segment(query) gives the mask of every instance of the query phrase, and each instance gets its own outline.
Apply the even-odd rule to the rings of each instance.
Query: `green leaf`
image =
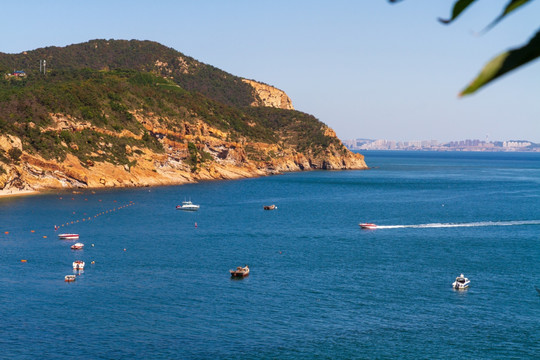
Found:
[[[458,0],[454,5],[451,18],[446,20],[439,17],[439,21],[445,24],[448,24],[456,19],[468,6],[472,4],[475,0]]]
[[[511,0],[506,6],[506,7],[502,13],[502,14],[497,17],[493,22],[488,25],[484,31],[487,31],[493,27],[499,22],[506,16],[510,13],[531,1],[532,0]]]
[[[480,73],[459,95],[462,96],[474,93],[477,90],[490,82],[503,75],[535,59],[540,56],[540,31],[538,31],[532,39],[527,44],[522,47],[510,50],[500,54],[494,58],[482,69]]]

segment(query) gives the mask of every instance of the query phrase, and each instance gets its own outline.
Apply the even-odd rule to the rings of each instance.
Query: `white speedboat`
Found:
[[[72,282],[76,280],[76,276],[74,275],[66,275],[65,278],[65,280],[63,281],[68,282]]]
[[[73,269],[76,270],[84,270],[85,262],[81,260],[77,260],[73,262]]]
[[[80,243],[76,243],[72,245],[71,244],[71,249],[76,250],[80,250],[84,248],[84,244]]]
[[[454,283],[452,285],[453,289],[460,290],[466,289],[469,287],[470,281],[468,278],[464,277],[463,273],[462,275],[461,273],[460,276],[456,277],[456,279]]]
[[[60,239],[73,240],[79,239],[79,234],[75,234],[66,233],[62,234],[59,234],[58,236]]]
[[[360,223],[359,225],[361,229],[376,229],[377,227],[377,225],[372,223]]]
[[[184,201],[183,200],[182,205],[177,205],[176,208],[177,210],[192,211],[198,211],[200,207],[200,205],[196,205],[194,204],[190,201]]]

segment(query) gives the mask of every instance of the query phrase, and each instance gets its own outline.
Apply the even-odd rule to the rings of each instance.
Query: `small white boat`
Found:
[[[83,270],[85,265],[85,262],[81,260],[77,260],[73,262],[73,269],[76,270]]]
[[[467,278],[463,276],[465,275],[461,274],[458,277],[457,276],[455,281],[452,285],[453,289],[457,290],[461,290],[469,288],[470,280]]]
[[[59,234],[58,236],[60,239],[73,240],[79,239],[79,234],[73,234],[65,233],[63,234]]]
[[[377,225],[372,223],[360,223],[359,225],[361,229],[376,229],[377,227]]]
[[[177,205],[176,208],[177,210],[192,211],[198,211],[200,207],[200,205],[196,205],[194,204],[190,201],[184,201],[183,200],[182,205]]]
[[[74,275],[66,275],[65,278],[65,280],[63,281],[68,282],[72,282],[76,280],[76,276]]]
[[[76,250],[78,250],[83,249],[84,245],[83,243],[76,243],[72,245],[71,244],[71,249]]]

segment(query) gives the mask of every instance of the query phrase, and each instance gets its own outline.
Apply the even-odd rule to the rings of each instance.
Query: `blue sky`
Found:
[[[540,1],[533,2],[506,19],[492,30],[482,35],[477,34],[498,15],[508,0],[479,0],[452,25],[443,26],[435,19],[449,16],[454,0],[408,0],[392,5],[385,0],[281,1],[227,0],[129,1],[21,1],[13,3],[9,17],[4,13],[0,27],[0,52],[15,53],[47,46],[63,46],[99,38],[153,40],[238,76],[258,80],[284,90],[291,98],[296,109],[312,114],[336,130],[339,138],[376,138],[396,140],[414,140],[433,139],[445,141],[473,138],[494,140],[527,139],[540,143],[540,60],[495,82],[475,95],[460,99],[456,96],[488,60],[502,51],[525,43],[537,30]]]

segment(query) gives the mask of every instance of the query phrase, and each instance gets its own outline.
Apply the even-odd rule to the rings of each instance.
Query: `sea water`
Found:
[[[411,359],[500,359],[540,357],[540,297],[534,286],[540,286],[540,153],[475,153],[367,152],[366,159],[372,169],[364,171],[315,171],[233,181],[215,181],[183,186],[53,193],[20,198],[0,199],[0,359],[50,358],[131,359],[332,359],[406,358]],[[71,263],[79,258],[87,264],[74,283],[64,283],[64,276],[73,272]],[[450,285],[461,272],[472,281],[469,290],[455,292]],[[58,240],[58,233],[78,233],[85,250],[70,250],[74,241]],[[249,264],[251,275],[238,281],[230,278],[228,270]],[[201,206],[198,212],[177,211],[175,207],[186,199]],[[360,230],[360,222],[377,223],[379,230]],[[265,211],[262,206],[276,204],[277,210]]]

